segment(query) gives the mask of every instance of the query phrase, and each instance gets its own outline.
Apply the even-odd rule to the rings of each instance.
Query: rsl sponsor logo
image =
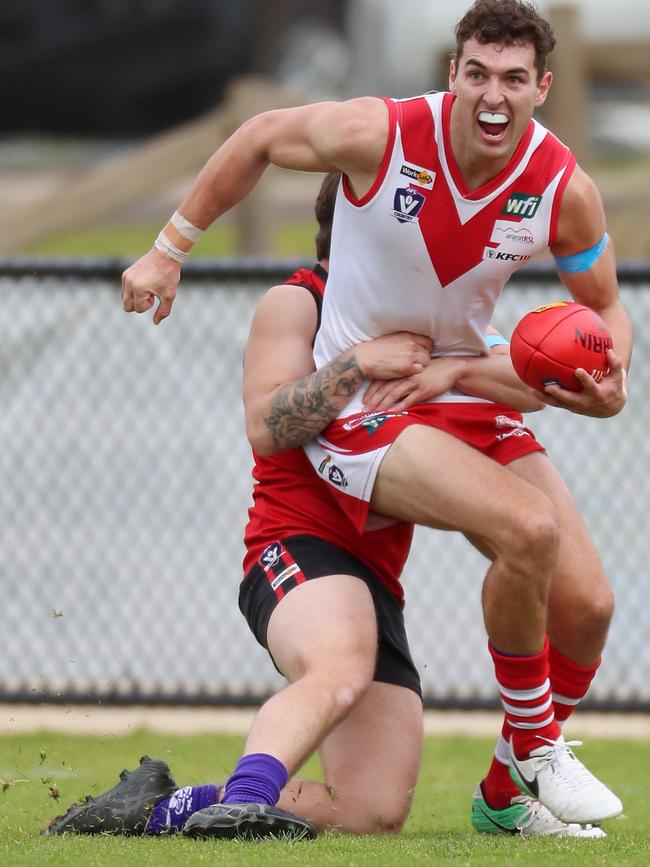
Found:
[[[535,239],[531,230],[524,225],[503,220],[496,220],[490,238],[490,246],[484,247],[483,259],[490,259],[503,262],[517,263],[526,261],[532,257],[536,251],[535,246]]]
[[[395,192],[393,207],[393,216],[401,223],[409,223],[418,222],[420,212],[425,202],[424,196],[413,185],[408,187],[398,188]]]
[[[436,175],[436,173],[425,168],[412,164],[406,163],[400,168],[400,173],[409,179],[410,184],[426,189],[432,189]]]
[[[523,225],[513,224],[509,221],[497,220],[494,225],[491,237],[490,242],[508,250],[512,252],[522,252],[533,249],[535,243],[535,239],[530,229]]]

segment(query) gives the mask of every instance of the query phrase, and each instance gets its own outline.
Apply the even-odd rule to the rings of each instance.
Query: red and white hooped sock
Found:
[[[512,730],[512,740],[515,753],[518,757],[524,759],[534,749],[542,745],[540,738],[555,740],[561,736],[560,727],[555,719],[549,674],[549,639],[545,639],[544,648],[540,653],[532,656],[515,656],[503,654],[489,643],[489,648],[494,662],[496,676],[507,722]]]
[[[580,701],[586,694],[601,663],[600,657],[592,666],[583,666],[575,663],[551,645],[549,651],[549,660],[550,678],[555,716],[560,724],[564,723],[573,712]]]

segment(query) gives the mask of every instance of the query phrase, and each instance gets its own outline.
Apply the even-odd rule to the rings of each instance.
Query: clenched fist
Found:
[[[151,309],[154,304],[154,299],[158,297],[158,304],[153,317],[153,323],[157,325],[170,314],[176,295],[176,291],[180,278],[180,264],[155,248],[149,251],[125,271],[122,277],[122,291],[123,309],[127,312],[143,313]]]

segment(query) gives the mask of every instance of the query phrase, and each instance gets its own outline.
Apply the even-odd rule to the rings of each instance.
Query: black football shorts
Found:
[[[311,535],[294,535],[269,543],[240,585],[239,607],[256,639],[267,650],[267,629],[272,612],[286,594],[301,582],[333,574],[353,575],[364,581],[368,587],[374,601],[378,626],[378,650],[374,681],[405,686],[422,696],[420,679],[410,653],[402,610],[398,601],[367,566],[342,548]]]

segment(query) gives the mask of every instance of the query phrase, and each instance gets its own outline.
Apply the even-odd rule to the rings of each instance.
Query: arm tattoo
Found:
[[[273,398],[270,413],[264,420],[276,449],[287,450],[306,443],[325,428],[340,412],[365,379],[354,354],[345,353],[320,369],[292,384],[282,387]]]

